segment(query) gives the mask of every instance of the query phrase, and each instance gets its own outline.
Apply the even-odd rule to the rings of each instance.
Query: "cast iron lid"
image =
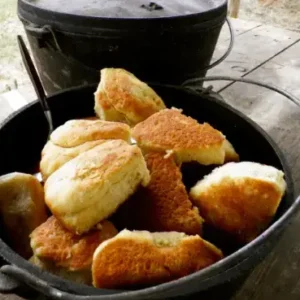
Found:
[[[68,14],[85,16],[107,18],[147,18],[170,17],[194,14],[197,13],[203,13],[218,9],[226,4],[228,0],[156,0],[152,2],[148,0],[71,0],[23,0],[39,8],[45,9],[54,12],[68,13]]]
[[[18,7],[19,15],[22,19],[37,25],[54,25],[66,26],[71,25],[75,26],[88,27],[92,30],[98,27],[105,28],[121,28],[125,25],[133,25],[137,28],[142,27],[147,23],[152,25],[159,22],[160,26],[164,26],[170,23],[175,27],[180,24],[185,25],[197,24],[213,20],[217,18],[225,19],[227,8],[227,0],[18,0]]]

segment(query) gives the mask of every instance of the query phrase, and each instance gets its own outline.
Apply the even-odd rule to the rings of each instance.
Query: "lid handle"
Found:
[[[230,42],[227,50],[222,57],[213,62],[213,63],[202,69],[200,70],[208,70],[216,66],[226,59],[229,55],[230,54],[234,44],[234,33],[232,25],[228,17],[226,18],[226,22],[228,26],[230,34]]]

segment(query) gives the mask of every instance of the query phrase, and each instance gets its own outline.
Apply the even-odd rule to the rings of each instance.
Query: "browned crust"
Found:
[[[152,88],[138,79],[132,74],[122,69],[112,69],[103,69],[101,72],[101,78],[106,95],[110,102],[110,106],[114,107],[117,111],[126,115],[130,119],[126,112],[129,112],[134,115],[136,120],[131,120],[133,123],[144,120],[161,109],[166,108],[162,100],[155,92]]]
[[[272,184],[262,180],[249,178],[234,180],[228,178],[223,180],[220,184],[216,184],[209,187],[199,195],[192,195],[194,203],[199,207],[201,214],[207,223],[227,232],[238,238],[242,242],[249,242],[258,236],[267,226],[276,212],[282,196],[280,191]]]
[[[141,147],[145,147],[152,148],[152,150],[170,150],[168,149],[177,150],[191,150],[211,147],[219,145],[221,147],[226,138],[222,134],[207,123],[200,124],[195,120],[180,113],[180,111],[173,109],[165,109],[153,115],[146,120],[136,125],[132,131],[132,135]]]
[[[125,203],[118,213],[116,217],[120,217],[125,226],[133,229],[155,231],[173,231],[184,232],[188,234],[201,234],[202,224],[203,219],[199,216],[198,209],[194,207],[188,197],[186,189],[182,181],[182,175],[172,156],[165,158],[163,153],[150,153],[145,156],[146,163],[151,175],[151,180],[148,186],[140,189],[130,200]]]
[[[57,219],[53,216],[33,231],[31,235],[31,245],[36,256],[45,260],[51,261],[57,266],[64,267],[73,271],[85,269],[89,268],[91,266],[93,253],[100,243],[116,235],[117,231],[111,222],[105,221],[101,223],[101,230],[96,229],[88,233],[81,236],[78,236],[65,229]]]
[[[158,247],[149,241],[126,238],[120,238],[112,241],[94,257],[92,268],[93,282],[94,286],[101,288],[123,288],[132,286],[157,284],[170,281],[190,274],[206,267],[220,260],[223,256],[221,252],[217,248],[203,240],[198,236],[182,240],[177,246],[171,247]]]
[[[97,90],[95,93],[95,111],[99,118],[105,120],[119,122],[130,123],[126,118],[126,116],[117,111],[108,98],[102,87],[100,83]]]

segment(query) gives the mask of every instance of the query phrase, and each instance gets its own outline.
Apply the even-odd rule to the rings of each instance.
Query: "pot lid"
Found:
[[[71,0],[22,0],[22,2],[27,3],[35,7],[46,10],[59,13],[67,14],[90,17],[127,19],[146,18],[160,18],[182,16],[209,12],[217,10],[227,5],[227,0],[149,0]]]

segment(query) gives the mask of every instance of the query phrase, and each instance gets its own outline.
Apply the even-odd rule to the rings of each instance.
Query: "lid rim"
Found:
[[[18,0],[18,12],[19,18],[35,24],[43,26],[45,23],[58,24],[74,24],[74,20],[82,27],[86,27],[90,28],[101,23],[102,27],[113,28],[121,28],[126,25],[128,27],[144,26],[147,27],[155,25],[160,27],[177,26],[175,25],[182,26],[182,22],[186,22],[190,24],[199,24],[215,17],[216,18],[221,17],[226,12],[227,14],[227,1],[225,0],[223,5],[220,6],[205,12],[196,13],[185,15],[180,15],[159,17],[139,18],[140,17],[132,18],[126,18],[102,17],[79,15],[61,12],[56,12],[35,6],[28,2],[24,2],[23,0]]]

